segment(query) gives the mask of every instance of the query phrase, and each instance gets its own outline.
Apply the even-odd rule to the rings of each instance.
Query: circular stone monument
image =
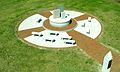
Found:
[[[64,10],[65,14],[63,13],[62,17],[57,17],[57,15],[54,15],[54,11],[49,11],[38,14],[33,15],[27,18],[18,26],[17,30],[19,39],[21,39],[23,41],[36,46],[51,48],[68,48],[77,46],[77,42],[82,40],[79,40],[79,37],[75,36],[75,37],[71,35],[71,31],[73,35],[74,34],[80,34],[77,36],[81,35],[81,34],[93,39],[95,39],[100,35],[101,31],[101,25],[98,20],[94,17],[90,15],[84,13],[73,11]]]

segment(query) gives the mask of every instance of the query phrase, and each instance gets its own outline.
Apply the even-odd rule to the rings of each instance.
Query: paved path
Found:
[[[75,18],[74,19],[78,21],[85,20],[89,18],[87,17],[95,18],[93,16],[86,14],[79,16]]]
[[[116,54],[118,53],[113,53],[113,60],[111,70],[111,72],[120,72],[120,55]]]
[[[42,27],[38,27],[38,28],[26,29],[27,30],[18,31],[18,36],[23,39],[31,35],[33,31],[34,32],[40,32],[44,30],[46,30]]]
[[[45,17],[48,18],[53,14],[49,11],[47,11],[45,12],[39,14]]]
[[[107,48],[101,44],[95,41],[95,40],[88,37],[74,30],[71,31],[67,33],[69,34],[69,35],[73,37],[74,40],[76,40],[77,45],[82,49],[90,56],[95,59],[101,64],[103,63],[104,56],[111,50]],[[113,55],[113,62],[111,70],[113,70],[110,72],[120,72],[120,55],[119,57],[118,54],[113,52],[112,51]],[[118,69],[119,71],[117,71]]]

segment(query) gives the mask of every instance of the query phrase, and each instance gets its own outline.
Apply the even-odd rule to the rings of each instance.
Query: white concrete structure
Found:
[[[20,25],[18,29],[18,31],[29,29],[43,26],[43,22],[48,18],[41,16],[43,15],[37,14],[34,15],[29,17],[23,21]],[[39,24],[38,22],[39,19],[43,19],[42,20]]]
[[[88,22],[91,22],[91,19],[93,18],[89,17],[88,18]]]
[[[60,9],[56,9],[54,10],[53,11],[53,18],[60,18]]]
[[[109,52],[108,52],[104,58],[102,68],[102,72],[110,72],[111,65],[112,61],[112,55],[111,51]]]
[[[67,37],[70,38],[70,36],[65,32],[52,31],[48,30],[45,30],[41,32],[32,32],[32,34],[40,34],[38,35],[43,34],[43,37],[36,36],[32,35],[28,37],[24,38],[25,40],[33,44],[45,47],[58,48],[71,47],[76,46],[76,43],[75,45],[71,44],[65,44],[65,42],[75,42],[75,40],[62,40],[61,38]],[[50,33],[59,33],[59,35],[58,36],[54,35],[50,35]],[[48,41],[45,41],[46,39],[51,40],[57,40],[54,42],[50,41],[52,42]]]
[[[92,20],[91,18],[91,22],[88,22],[87,18],[86,20],[78,21],[77,20],[78,26],[73,30],[75,30],[89,37],[95,39],[98,35],[99,37],[99,33],[100,34],[102,29],[101,26],[101,25],[98,21],[98,19],[97,21],[94,17]],[[87,31],[88,33],[90,29],[90,34],[87,33]],[[85,27],[83,27],[84,25],[85,23]]]
[[[63,11],[67,14],[65,15],[68,16],[70,18],[74,18],[85,14],[80,12],[74,11],[65,10]],[[49,11],[52,13],[53,15],[53,11]]]
[[[68,25],[71,18],[67,17],[69,18],[63,18],[65,19],[59,18],[54,18],[53,15],[49,17],[50,23],[52,26],[57,27],[64,27]]]
[[[61,12],[61,18],[64,19],[65,19],[65,12]]]

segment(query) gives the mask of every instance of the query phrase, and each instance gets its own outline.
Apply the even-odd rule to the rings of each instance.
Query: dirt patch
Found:
[[[79,16],[75,18],[74,19],[78,21],[83,20],[89,19],[87,18],[89,17],[94,18],[94,17],[90,15],[85,14],[80,16]]]
[[[95,59],[101,64],[102,64],[104,56],[105,56],[108,51],[109,53],[109,49],[98,43],[93,39],[90,38],[74,30],[71,31],[67,33],[69,34],[69,35],[73,37],[73,39],[75,39],[78,46],[83,49],[86,53]]]
[[[40,27],[36,28],[28,29],[26,30],[18,31],[18,36],[23,39],[33,34],[30,33],[35,32],[40,32],[46,29],[42,28],[44,27]]]
[[[111,72],[120,72],[120,57],[117,53],[113,52],[112,51],[113,55],[113,60],[111,68]]]
[[[45,17],[48,18],[53,14],[49,11],[44,12],[41,13],[39,14]]]

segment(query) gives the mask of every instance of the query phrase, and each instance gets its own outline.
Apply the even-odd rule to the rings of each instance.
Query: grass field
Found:
[[[24,19],[36,13],[39,13],[46,10],[50,10],[58,6],[63,5],[64,5],[66,9],[79,11],[84,12],[86,12],[93,15],[97,17],[101,23],[103,27],[103,31],[102,35],[96,40],[102,43],[106,46],[110,46],[110,48],[117,50],[119,53],[120,51],[120,7],[120,3],[116,3],[118,2],[114,0],[86,0],[88,1],[82,0],[1,0],[0,3],[0,72],[101,72],[99,71],[100,67],[99,64],[94,60],[90,58],[82,51],[78,48],[62,49],[58,50],[54,49],[41,49],[35,48],[24,43],[19,40],[18,39],[16,35],[16,26],[21,23]]]

